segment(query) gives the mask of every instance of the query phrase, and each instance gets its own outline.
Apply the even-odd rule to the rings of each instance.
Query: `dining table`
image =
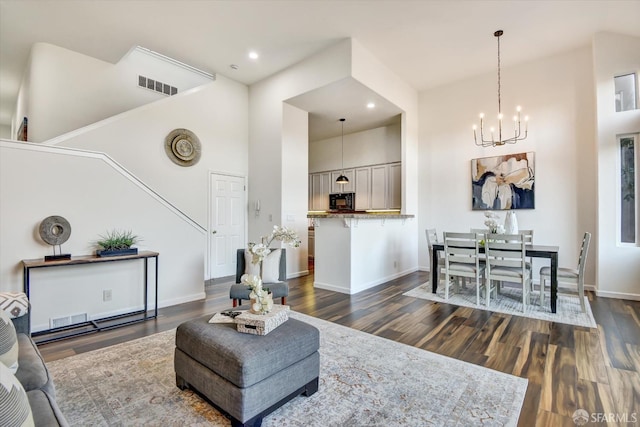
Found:
[[[550,307],[552,313],[556,313],[557,309],[558,271],[558,258],[559,246],[552,246],[532,244],[526,244],[526,257],[549,259],[550,261],[551,278],[550,295]],[[438,265],[438,252],[444,250],[444,243],[435,243],[431,246],[433,247],[431,264],[432,284],[432,292],[436,294],[438,283],[438,268],[432,267]],[[479,252],[484,253],[484,248],[482,245]]]

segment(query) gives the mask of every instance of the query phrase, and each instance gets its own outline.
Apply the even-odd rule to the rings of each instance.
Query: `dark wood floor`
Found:
[[[428,272],[416,272],[352,296],[313,288],[313,275],[290,280],[290,295],[287,302],[293,310],[430,351],[528,379],[529,384],[519,422],[520,426],[576,426],[571,417],[579,407],[590,413],[603,413],[610,422],[593,423],[587,425],[639,425],[622,421],[640,419],[640,302],[602,298],[588,293],[598,329],[571,326],[437,303],[403,296],[405,292],[428,280]],[[174,328],[188,319],[230,308],[232,301],[228,298],[229,280],[219,280],[207,287],[207,299],[162,309],[157,319],[91,335],[41,345],[40,350],[47,361],[102,348],[118,343]]]

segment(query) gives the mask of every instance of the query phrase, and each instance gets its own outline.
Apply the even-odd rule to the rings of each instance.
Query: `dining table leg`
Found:
[[[438,279],[439,274],[438,269],[438,251],[434,250],[433,251],[431,263],[431,272],[432,276],[431,280],[432,284],[432,293],[437,293]]]
[[[551,263],[550,267],[551,271],[551,293],[550,298],[551,312],[556,314],[557,304],[558,278],[557,279],[558,268],[558,254],[554,252],[551,256]]]

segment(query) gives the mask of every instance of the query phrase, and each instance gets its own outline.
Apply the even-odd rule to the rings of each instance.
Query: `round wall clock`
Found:
[[[169,158],[175,163],[185,167],[194,165],[199,161],[201,154],[201,145],[197,136],[189,130],[180,128],[170,132],[165,139],[165,150]]]

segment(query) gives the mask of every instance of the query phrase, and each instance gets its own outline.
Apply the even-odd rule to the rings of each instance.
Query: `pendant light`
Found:
[[[342,143],[341,141],[342,147],[342,170],[340,176],[336,179],[336,183],[341,185],[348,184],[349,182],[348,178],[344,175],[344,123],[346,119],[344,118],[340,118],[339,120],[341,121],[342,127]]]
[[[493,35],[497,38],[498,54],[498,71],[497,75],[498,89],[498,120],[497,139],[495,135],[496,130],[492,127],[490,129],[490,137],[485,135],[484,124],[484,114],[480,113],[480,118],[479,139],[476,131],[477,127],[473,126],[474,139],[476,146],[489,147],[501,146],[507,144],[514,144],[519,141],[526,139],[528,132],[528,117],[525,116],[524,132],[521,131],[521,106],[516,107],[516,113],[513,118],[514,126],[514,131],[510,138],[507,133],[503,139],[503,116],[501,104],[500,57],[500,38],[503,34],[503,30],[497,30]]]

